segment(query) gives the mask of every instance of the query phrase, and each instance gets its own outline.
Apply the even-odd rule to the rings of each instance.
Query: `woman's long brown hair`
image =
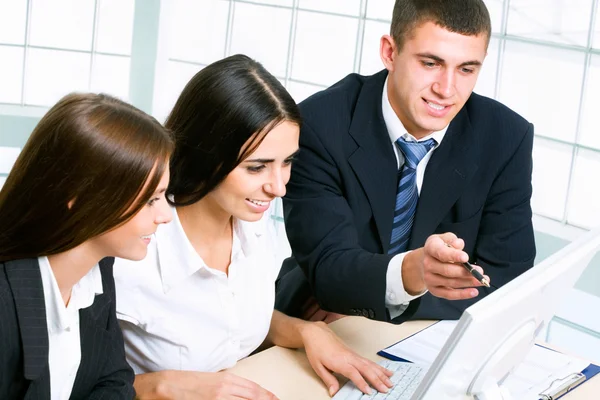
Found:
[[[154,118],[126,103],[107,95],[87,94],[70,94],[63,98],[44,115],[29,138],[0,192],[0,262],[10,260],[55,254],[69,250],[96,236],[115,228],[130,219],[143,207],[153,194],[166,168],[173,144],[169,134]]]

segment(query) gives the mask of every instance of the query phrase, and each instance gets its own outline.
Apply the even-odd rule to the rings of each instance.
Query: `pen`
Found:
[[[489,288],[490,284],[486,278],[476,269],[468,262],[461,262],[460,264],[476,279],[483,285]],[[447,247],[453,248],[450,244],[446,243],[445,243]]]

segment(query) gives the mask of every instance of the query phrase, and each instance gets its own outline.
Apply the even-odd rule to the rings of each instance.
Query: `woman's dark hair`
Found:
[[[175,137],[175,149],[170,163],[171,175],[168,193],[170,203],[177,206],[191,205],[203,198],[225,179],[227,175],[256,149],[269,131],[283,121],[288,121],[300,126],[300,115],[297,105],[281,83],[259,63],[244,55],[234,55],[216,62],[204,68],[193,77],[183,90],[165,124]]]
[[[167,166],[173,145],[170,135],[155,119],[126,103],[107,95],[87,94],[68,94],[47,112],[37,125],[18,158],[0,192],[0,262],[10,260],[55,254],[69,250],[96,236],[120,226],[136,214],[152,196]]]

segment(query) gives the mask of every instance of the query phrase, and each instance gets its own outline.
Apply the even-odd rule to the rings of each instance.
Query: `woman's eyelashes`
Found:
[[[246,167],[249,172],[253,173],[257,173],[261,171],[265,168],[266,168],[266,165],[262,164],[258,165],[253,165]]]
[[[264,170],[267,166],[266,164],[258,164],[254,165],[250,165],[245,168],[251,173],[258,173]],[[282,164],[283,167],[289,167],[293,163],[295,159],[292,157],[289,158],[284,160]]]

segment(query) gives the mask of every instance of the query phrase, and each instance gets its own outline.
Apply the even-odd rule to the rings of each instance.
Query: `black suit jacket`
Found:
[[[382,115],[382,92],[387,70],[369,77],[351,74],[333,86],[312,96],[300,104],[303,121],[300,138],[301,150],[293,167],[284,202],[286,230],[295,257],[305,272],[316,297],[323,309],[344,314],[359,315],[381,320],[390,319],[385,306],[386,272],[392,255],[388,255],[398,178],[397,162]],[[533,125],[500,103],[473,93],[463,108],[452,121],[442,142],[432,155],[425,172],[409,245],[410,249],[422,247],[429,235],[451,231],[463,238],[471,261],[482,266],[496,286],[503,285],[532,266],[535,254],[530,202],[531,192]],[[455,319],[476,300],[449,301],[428,294],[413,301],[397,322],[409,319]],[[490,289],[480,289],[480,299]]]
[[[37,259],[25,259],[0,263],[0,399],[13,399],[50,400],[50,381],[48,359],[49,345],[42,280]],[[116,319],[115,290],[112,270],[113,258],[106,258],[99,262],[102,276],[103,294],[96,296],[91,306],[80,310],[81,362],[74,383],[70,399],[131,399],[135,397],[133,386],[134,375],[125,358],[123,339]]]

